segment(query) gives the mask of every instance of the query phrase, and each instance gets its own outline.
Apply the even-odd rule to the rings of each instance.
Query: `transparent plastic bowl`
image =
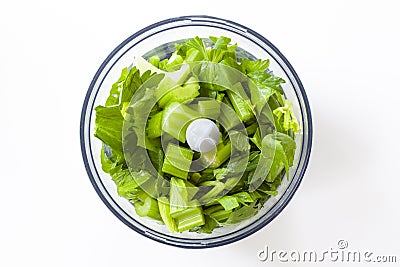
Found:
[[[187,248],[204,248],[224,245],[244,238],[254,233],[272,221],[286,206],[299,186],[306,169],[309,160],[312,142],[312,125],[310,109],[306,94],[299,78],[291,65],[281,52],[264,37],[250,29],[234,22],[207,16],[185,16],[162,21],[149,26],[134,34],[117,46],[105,60],[96,73],[89,87],[84,103],[81,116],[80,134],[83,159],[90,179],[99,196],[109,209],[124,223],[137,232],[156,241],[170,245]],[[134,57],[138,55],[148,56],[155,52],[167,54],[171,52],[171,45],[178,40],[190,38],[195,36],[205,37],[212,36],[226,36],[231,38],[233,42],[238,44],[241,53],[247,53],[247,56],[263,59],[270,59],[270,69],[276,75],[286,80],[282,87],[287,98],[292,101],[295,114],[297,115],[301,131],[296,137],[297,148],[293,166],[290,171],[290,180],[283,179],[277,196],[269,198],[257,215],[237,225],[226,227],[216,228],[212,234],[201,234],[189,232],[179,233],[170,233],[165,226],[153,220],[137,216],[131,203],[117,194],[116,186],[109,175],[102,171],[100,159],[101,141],[95,138],[93,134],[95,116],[93,111],[95,106],[103,104],[109,93],[111,86],[119,77],[121,69],[132,64]]]

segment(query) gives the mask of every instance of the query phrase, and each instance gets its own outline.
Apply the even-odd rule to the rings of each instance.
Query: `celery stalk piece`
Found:
[[[186,188],[188,193],[188,200],[194,199],[193,198],[200,189],[190,182],[186,180],[185,183]]]
[[[199,101],[197,105],[198,113],[207,118],[216,118],[219,116],[220,112],[220,103],[214,100],[206,100],[202,101]]]
[[[212,189],[202,196],[200,199],[203,203],[208,203],[215,200],[220,193],[225,189],[225,184],[221,182],[217,181],[207,181],[200,184],[202,186],[206,186],[210,185],[213,186]]]
[[[134,61],[134,65],[139,71],[141,75],[150,69],[151,73],[165,74],[166,72],[159,69],[153,65],[141,56],[137,56]]]
[[[232,210],[221,210],[216,212],[215,212],[211,214],[210,213],[210,218],[211,217],[217,221],[219,222],[223,222],[223,221],[227,220],[232,213]]]
[[[182,103],[188,100],[191,100],[198,96],[200,87],[198,82],[196,78],[192,77],[188,79],[188,81],[182,86],[177,85],[174,87],[169,89],[158,101],[158,105],[163,108],[169,104],[169,103],[174,102]]]
[[[217,149],[216,154],[214,150],[208,152],[202,153],[202,159],[206,165],[207,165],[211,168],[217,168],[226,161],[229,157],[231,153],[231,142],[229,142],[225,145],[221,142],[217,147]]]
[[[205,221],[202,208],[199,206],[195,207],[193,207],[185,209],[184,211],[180,213],[178,217],[175,218],[177,225],[178,231],[181,232],[203,225]]]
[[[153,56],[149,58],[149,63],[153,65],[154,67],[158,68],[159,66],[160,61],[160,57],[156,55],[157,56]]]
[[[227,92],[228,98],[229,96],[230,101],[234,108],[241,121],[246,122],[253,118],[255,116],[254,115],[250,109],[250,107],[245,99],[244,99],[239,95],[229,90]],[[232,87],[238,87],[240,88],[236,90],[234,90],[239,92],[244,90],[241,84],[242,83],[237,83]]]
[[[166,150],[165,157],[162,169],[162,172],[167,173],[180,178],[186,179],[188,175],[192,161],[193,155],[194,154],[191,150],[177,145],[172,143],[169,143]]]
[[[190,68],[187,64],[183,64],[179,70],[172,72],[170,72],[160,71],[165,74],[164,78],[162,79],[154,93],[155,93],[156,96],[158,100],[159,99],[174,88],[178,86],[181,86],[188,76],[190,72]]]
[[[159,211],[158,204],[156,200],[149,196],[144,200],[144,202],[143,203],[138,201],[139,202],[135,202],[134,205],[135,210],[138,215],[143,217],[145,216],[158,220],[162,219],[161,218]]]
[[[219,205],[212,206],[204,210],[204,214],[208,215],[209,216],[215,220],[219,222],[221,222],[225,220],[229,217],[232,212],[232,210],[225,210],[224,207],[218,204]]]
[[[234,196],[225,196],[221,198],[217,201],[224,207],[225,210],[231,210],[240,206],[239,205],[237,198]]]
[[[198,113],[187,106],[183,104],[175,103],[177,102],[172,102],[164,109],[162,121],[162,130],[177,139],[181,142],[185,142],[186,138],[186,130],[188,126],[189,122],[199,117],[200,117]]]
[[[259,126],[257,122],[255,122],[253,123],[247,127],[246,128],[247,135],[251,135],[255,133]]]
[[[150,118],[148,121],[147,129],[146,130],[148,139],[149,138],[156,138],[161,136],[162,132],[162,120],[163,112],[161,111],[152,116]]]
[[[180,212],[188,207],[188,194],[185,183],[184,181],[178,178],[172,177],[170,183],[170,215],[173,217]]]
[[[177,227],[175,220],[171,217],[170,213],[170,209],[169,200],[164,196],[158,198],[158,205],[161,218],[164,223],[169,230],[171,232],[175,232],[178,230]]]

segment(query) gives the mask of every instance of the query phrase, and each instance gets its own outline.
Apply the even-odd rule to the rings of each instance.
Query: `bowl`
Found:
[[[274,219],[285,207],[291,199],[299,186],[306,170],[310,155],[312,142],[312,123],[310,109],[306,94],[300,79],[289,62],[275,46],[261,35],[246,27],[234,22],[210,16],[183,16],[162,21],[149,26],[132,35],[115,48],[100,66],[91,83],[85,98],[81,115],[80,130],[81,149],[85,166],[91,182],[98,195],[111,212],[130,228],[149,238],[168,245],[186,248],[205,248],[225,245],[242,239],[258,231]],[[118,195],[116,186],[108,174],[102,171],[100,159],[100,152],[102,148],[102,142],[94,137],[94,107],[104,104],[112,85],[119,77],[121,69],[131,65],[137,55],[147,58],[155,54],[168,56],[173,50],[173,44],[178,41],[194,37],[194,34],[201,37],[216,36],[225,36],[231,38],[233,42],[238,44],[238,53],[250,58],[270,59],[269,69],[276,75],[287,81],[281,86],[285,95],[293,104],[294,113],[297,117],[301,132],[297,134],[295,140],[297,147],[289,179],[283,179],[276,196],[268,198],[262,209],[253,217],[236,225],[226,226],[217,229],[211,234],[202,234],[190,232],[176,233],[170,233],[165,226],[153,220],[141,217],[136,214],[133,205],[127,200]]]

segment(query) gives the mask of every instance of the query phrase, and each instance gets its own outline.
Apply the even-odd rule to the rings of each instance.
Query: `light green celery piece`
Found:
[[[157,99],[159,99],[174,88],[178,86],[181,86],[187,78],[190,72],[190,68],[188,64],[183,64],[179,70],[172,72],[164,72],[165,74],[164,78],[163,78],[155,91],[155,96],[156,94]]]
[[[191,150],[177,145],[172,143],[169,143],[166,150],[165,157],[162,169],[163,173],[167,173],[180,178],[186,179],[188,175],[192,161],[193,155],[194,154]]]
[[[175,102],[182,103],[188,100],[191,100],[198,96],[200,87],[199,83],[198,83],[196,78],[192,77],[190,77],[186,83],[182,86],[177,85],[169,90],[166,94],[159,99],[158,104],[159,106],[163,108],[167,105],[172,102]]]
[[[134,62],[134,66],[139,70],[140,74],[142,74],[149,70],[151,71],[151,73],[165,74],[166,72],[157,68],[141,56],[136,56]]]
[[[161,218],[164,223],[169,230],[171,232],[175,232],[178,230],[177,227],[175,220],[171,217],[170,212],[170,207],[168,198],[164,196],[158,198],[158,205]]]
[[[170,89],[183,84],[190,72],[190,68],[187,64],[183,64],[180,69],[172,72],[167,72],[160,69],[156,67],[139,55],[138,57],[135,57],[135,61],[134,63],[135,67],[139,70],[141,74],[149,70],[153,73],[164,74],[164,78],[160,82],[155,92],[156,96],[158,99],[170,90]]]
[[[218,198],[218,202],[223,206],[225,210],[231,210],[238,207],[239,205],[237,198],[234,196],[225,196],[219,199]]]
[[[158,68],[160,61],[160,57],[158,56],[153,56],[149,58],[149,63],[153,65],[154,67]]]
[[[180,212],[188,207],[188,198],[189,198],[185,183],[184,181],[178,178],[174,177],[172,177],[170,183],[170,215],[173,217]]]
[[[138,201],[134,203],[134,207],[137,214],[142,217],[149,217],[158,220],[162,219],[161,218],[159,211],[158,204],[156,200],[149,196],[144,200],[144,202],[143,203]]]
[[[109,146],[113,151],[117,152],[122,152],[122,128],[124,119],[121,114],[120,110],[118,106],[106,107],[100,106],[95,107],[96,114],[95,125],[95,131],[94,135],[101,140],[105,144]]]
[[[185,62],[190,62],[201,61],[203,57],[200,51],[193,48],[189,48],[186,54]]]
[[[248,192],[242,191],[244,192],[239,192],[231,196],[235,197],[240,204],[244,204],[254,202],[254,200]]]
[[[179,232],[181,232],[192,229],[194,228],[205,224],[205,221],[202,208],[199,206],[195,207],[193,207],[185,209],[184,211],[180,213],[179,217],[176,218],[177,226]]]
[[[182,64],[183,62],[183,58],[175,52],[174,52],[168,60],[166,65],[166,69],[171,69],[173,70],[175,66],[178,66]]]
[[[244,91],[242,84],[239,82],[232,86],[233,91],[229,90],[227,92],[229,99],[241,121],[246,122],[253,118],[254,116],[250,106],[246,100],[248,96],[236,94]]]
[[[156,138],[161,136],[162,132],[162,120],[163,112],[161,111],[152,116],[150,118],[148,121],[147,130],[146,128],[148,138]]]
[[[210,217],[211,217],[217,221],[220,222],[222,222],[228,219],[228,217],[232,214],[232,210],[222,210],[218,211],[210,215]]]
[[[225,210],[224,207],[219,204],[208,208],[203,213],[209,216],[218,222],[222,222],[226,220],[230,215],[232,212],[232,210]]]
[[[231,153],[231,142],[229,142],[225,145],[222,143],[218,144],[216,154],[214,150],[208,152],[202,153],[202,159],[206,165],[207,165],[211,168],[217,168],[227,160],[228,160]]]
[[[200,114],[205,117],[210,118],[216,118],[219,116],[220,112],[220,104],[218,101],[212,100],[202,100],[204,101],[199,101],[197,104],[197,109],[199,113]]]
[[[298,133],[299,131],[299,126],[296,117],[294,113],[292,104],[289,100],[285,100],[284,105],[283,107],[279,107],[273,110],[274,115],[278,117],[278,123],[282,124],[284,130],[287,131],[290,129],[292,129],[294,133]]]
[[[208,203],[215,200],[218,196],[225,188],[225,186],[223,182],[215,181],[207,181],[200,184],[202,186],[212,186],[211,190],[209,191],[200,198],[200,200],[204,203]]]
[[[167,133],[181,142],[186,142],[186,130],[190,122],[195,119],[200,117],[198,113],[192,109],[185,105],[174,102],[172,102],[164,109],[162,121],[162,128],[163,132]]]

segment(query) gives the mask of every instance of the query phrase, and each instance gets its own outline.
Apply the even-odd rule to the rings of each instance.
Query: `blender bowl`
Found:
[[[288,203],[299,186],[305,172],[309,160],[312,142],[312,125],[310,109],[306,94],[299,78],[291,65],[275,46],[262,36],[248,28],[234,22],[207,16],[185,16],[162,21],[149,26],[132,35],[115,48],[102,64],[96,73],[89,87],[84,103],[81,116],[80,135],[83,158],[88,175],[97,193],[109,209],[124,223],[132,229],[141,234],[156,241],[170,245],[187,248],[203,248],[219,246],[234,242],[252,234],[265,226],[279,214]],[[286,98],[293,102],[293,109],[299,124],[301,132],[294,137],[297,146],[293,165],[290,169],[290,179],[283,179],[276,196],[268,198],[263,207],[256,215],[238,224],[217,228],[210,234],[190,232],[176,233],[170,233],[166,227],[156,221],[137,215],[133,205],[127,200],[118,195],[116,185],[108,174],[102,171],[100,157],[102,142],[94,137],[95,107],[104,103],[114,82],[118,79],[122,68],[132,65],[136,56],[142,56],[148,58],[153,55],[157,55],[163,58],[167,57],[173,52],[175,43],[196,36],[202,37],[215,36],[225,36],[231,38],[232,42],[238,44],[237,55],[253,59],[270,59],[269,69],[276,75],[282,78],[287,82],[281,85]]]

